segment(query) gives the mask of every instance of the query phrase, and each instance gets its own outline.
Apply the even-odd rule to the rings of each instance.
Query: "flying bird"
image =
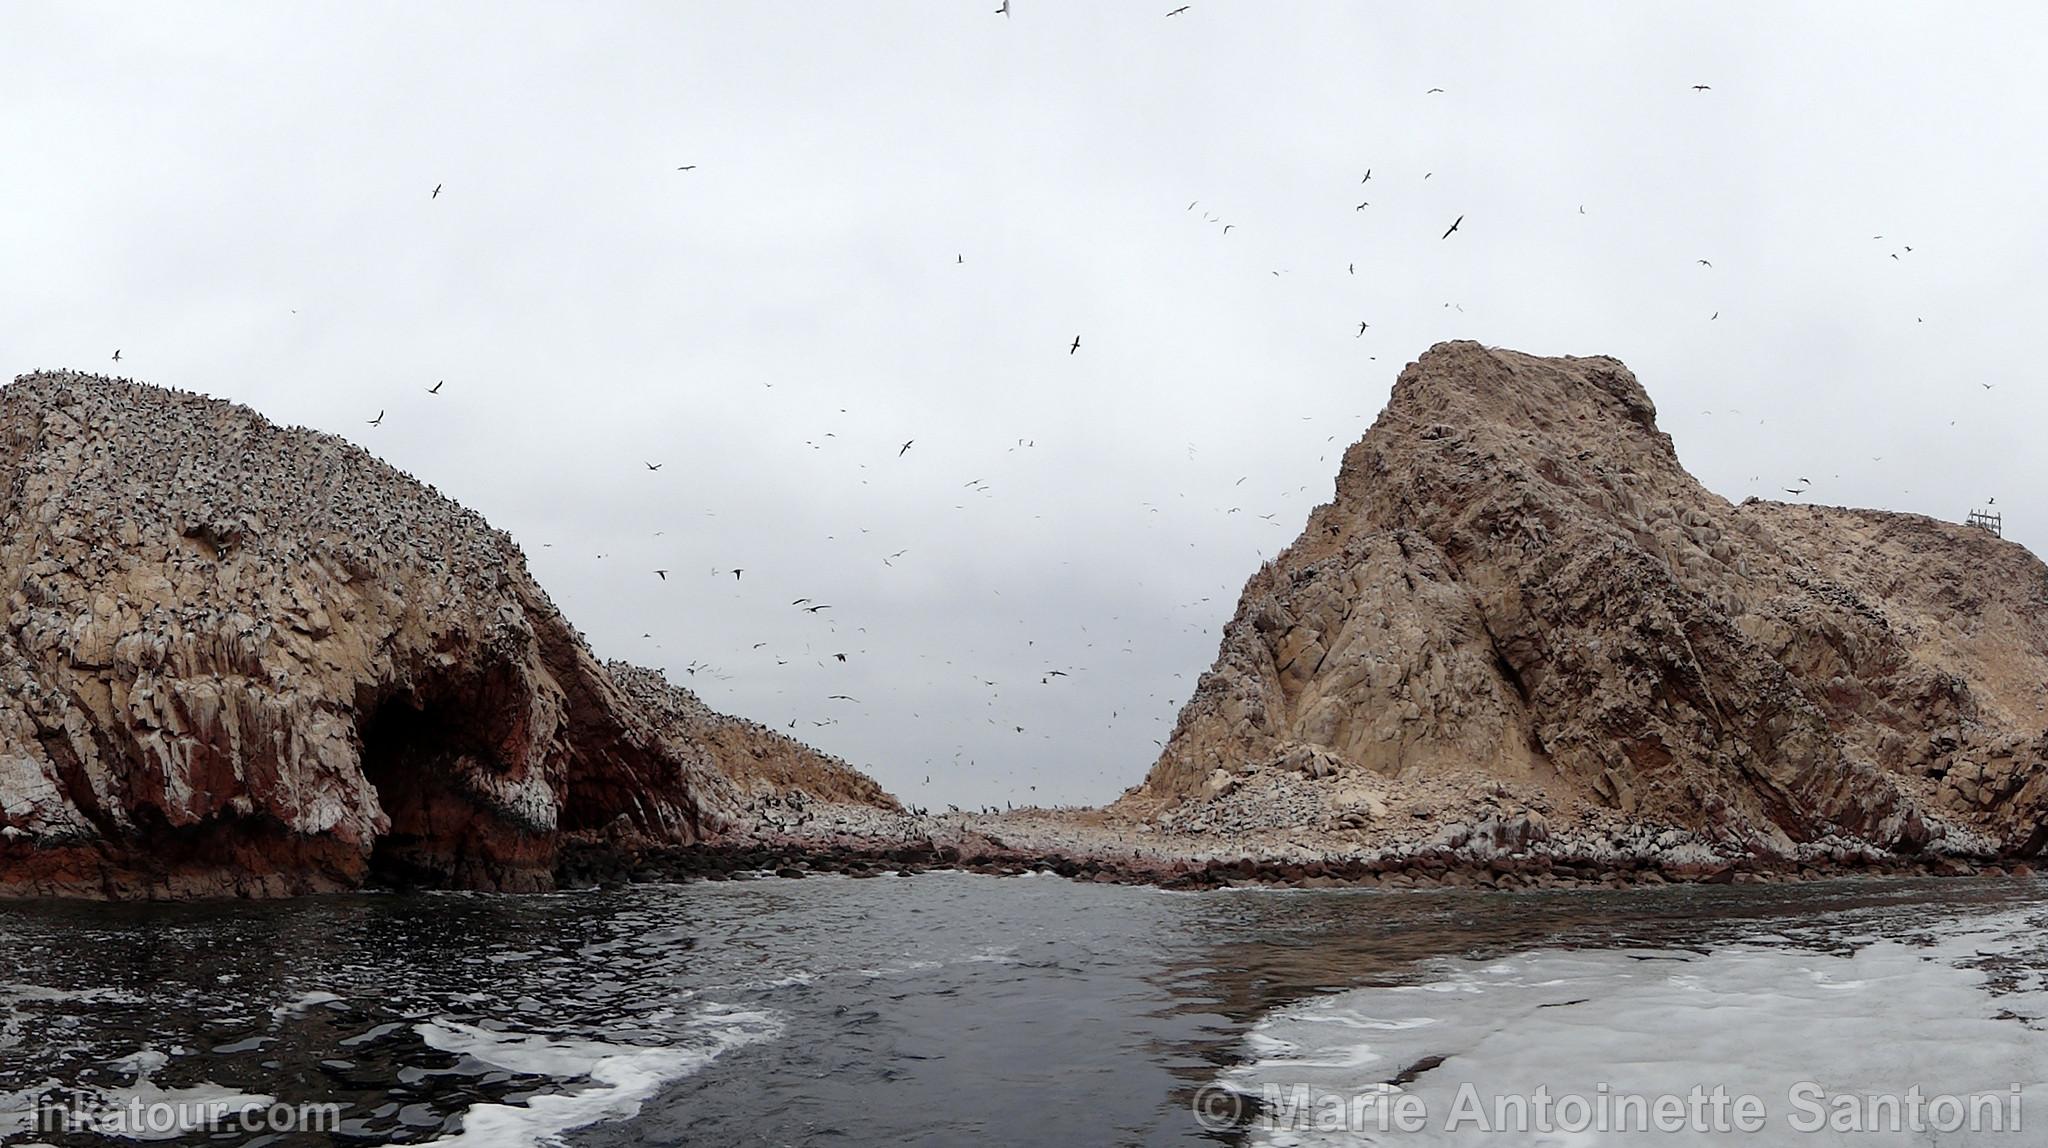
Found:
[[[1437,87],[1433,87],[1424,94],[1435,94],[1444,92],[1444,89]]]
[[[375,426],[379,426],[384,418],[385,413],[381,408],[379,414],[373,419],[368,421],[368,425]]]
[[[1710,85],[1700,84],[1692,85],[1692,90],[1697,91],[1706,91],[1711,90]]]
[[[668,570],[664,569],[657,569],[653,571],[659,576],[661,580],[665,581]]]
[[[844,653],[835,653],[834,656],[837,661],[843,663],[847,661],[847,655]]]
[[[1710,268],[1713,266],[1711,262],[1705,259],[1699,259],[1695,261],[1701,265]]]
[[[430,195],[430,199],[437,199],[442,189],[443,185],[437,184]]]
[[[675,170],[684,171],[694,170],[698,165],[693,164],[680,166]]]
[[[1359,329],[1355,338],[1362,337],[1370,324],[1362,320],[1359,325]]]
[[[1443,234],[1440,238],[1447,239],[1449,235],[1458,230],[1464,216],[1460,215],[1448,229]]]
[[[1080,336],[1076,335],[1070,347],[1070,355],[1076,353],[1080,344]]]
[[[1228,235],[1227,233],[1234,225],[1226,224],[1223,228],[1222,234]]]
[[[1359,203],[1354,209],[1356,211],[1362,211],[1365,207],[1370,206],[1369,201]]]
[[[815,613],[831,608],[830,605],[810,605],[804,608],[804,612]]]
[[[736,582],[740,580],[743,571],[742,568],[733,568],[730,572],[734,575]]]
[[[439,393],[446,380],[440,380],[432,387],[427,390],[430,395]]]
[[[1369,182],[1372,174],[1372,169],[1367,169],[1361,181],[1361,183]]]
[[[1188,10],[1190,5],[1183,5],[1165,14],[1169,17],[1179,14]]]
[[[1010,0],[1002,0],[1001,6],[994,12],[1004,15],[1007,18],[1010,14]]]
[[[914,442],[914,440],[908,440],[903,444],[899,450],[899,458],[905,454]]]
[[[660,470],[664,464],[660,464],[643,461],[643,465],[651,472]]]
[[[117,362],[121,361],[122,353],[118,348],[112,357],[112,361]]]

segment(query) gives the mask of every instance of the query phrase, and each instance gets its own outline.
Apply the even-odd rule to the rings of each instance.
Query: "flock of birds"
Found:
[[[835,620],[834,605],[801,595],[788,603],[787,608],[817,620],[825,629],[815,642],[806,644],[800,655],[796,650],[774,658],[774,665],[785,667],[802,655],[825,667],[849,664],[849,657],[859,657],[864,651],[857,640],[868,631],[863,625],[843,627]],[[1027,734],[1027,726],[1002,716],[1003,683],[976,675],[971,679],[986,690],[987,724],[1015,735]],[[1189,614],[1182,624],[1185,630],[1202,634],[1212,629],[1215,596],[1204,596],[1175,607]],[[1177,696],[1162,696],[1156,692],[1147,697],[1148,707],[1158,707],[1142,716],[1146,722],[1170,721],[1185,694],[1188,675],[1173,674],[1180,683]],[[1084,671],[1081,667],[1049,666],[1032,674],[1038,686],[1047,688]],[[685,674],[716,679],[726,678],[726,673],[711,662],[694,660],[683,667]],[[1455,215],[1437,236],[1446,243],[1461,235],[1468,215],[1462,212]],[[1811,479],[1802,476],[1793,484],[1778,487],[1793,498],[1804,498],[1815,488]],[[747,567],[721,566],[712,568],[711,575],[720,579],[729,576],[737,586],[745,580]],[[859,698],[843,690],[820,696],[827,705],[862,705]],[[1220,226],[1220,235],[1228,237],[1238,224],[1207,211],[1201,216],[1204,222]],[[965,482],[959,489],[967,495],[988,495],[993,488],[980,477]],[[915,437],[903,439],[894,451],[894,460],[905,460],[919,441]],[[1086,650],[1118,648],[1127,655],[1133,651],[1129,642],[1099,646],[1092,634],[1084,645]],[[907,548],[896,548],[881,558],[882,565],[892,567],[912,552]],[[968,767],[973,765],[968,745],[958,745],[953,764]],[[1076,356],[1083,346],[1083,333],[1077,333],[1064,345],[1067,357]],[[1138,717],[1121,707],[1110,709],[1109,720],[1112,724]],[[669,583],[673,566],[657,566],[649,572],[661,583]],[[661,474],[666,462],[641,459],[645,474]],[[1363,339],[1372,328],[1370,320],[1359,319],[1351,338]],[[372,428],[384,426],[389,411],[381,408],[365,423]],[[820,728],[838,723],[838,717],[824,716],[808,718],[811,727]],[[1184,3],[1163,13],[1167,18],[1178,17],[1190,12],[1194,5]],[[436,380],[432,386],[422,388],[427,396],[441,396],[447,380]],[[1276,512],[1253,515],[1273,527],[1283,527]],[[437,181],[430,190],[429,200],[436,203],[448,186]],[[1369,186],[1375,180],[1374,168],[1366,167],[1358,185]],[[1246,510],[1242,505],[1218,506],[1224,515],[1236,515]],[[1007,18],[1011,15],[1011,0],[1004,0],[994,12]],[[1361,199],[1351,210],[1363,213],[1373,207],[1371,199]],[[1709,83],[1690,84],[1692,92],[1703,94],[1713,91]],[[1036,440],[1019,438],[1012,451],[1036,446]],[[678,174],[698,171],[697,162],[676,165]],[[1900,250],[1889,253],[1892,260],[1913,252],[1914,247],[1902,244]],[[1698,258],[1695,262],[1701,268],[1711,272],[1715,266],[1709,258]],[[795,731],[806,718],[790,717],[785,728]],[[1443,87],[1431,87],[1422,94],[1427,97],[1445,94]],[[1143,507],[1149,514],[1160,514],[1159,506],[1147,502]],[[1019,792],[1037,792],[1037,784],[1020,784]],[[1200,199],[1188,201],[1186,212],[1193,213],[1200,205]],[[749,653],[760,651],[771,643],[755,642]],[[964,252],[956,252],[955,265],[965,265]],[[117,348],[112,357],[116,363],[123,361],[123,351]],[[1348,263],[1345,268],[1347,274],[1356,275],[1356,263]],[[1036,639],[1023,638],[1027,650],[1036,647]],[[823,449],[823,443],[813,440],[806,443],[814,449]],[[1190,460],[1195,456],[1196,447],[1192,443],[1187,447]],[[1335,444],[1338,436],[1332,433],[1324,443]],[[1420,178],[1428,181],[1434,173],[1425,170]],[[1304,485],[1289,493],[1302,494],[1308,489]],[[1286,268],[1272,270],[1275,277],[1286,273]],[[1718,320],[1720,312],[1716,309],[1708,318]],[[1577,214],[1586,215],[1586,207],[1581,203]],[[931,775],[926,773],[923,784],[931,784]],[[1232,588],[1225,586],[1218,593],[1229,594]],[[1361,412],[1358,425],[1364,425],[1365,415]],[[652,632],[641,635],[652,642]],[[1235,485],[1241,485],[1247,480],[1241,476]],[[826,432],[825,438],[835,437],[832,432]],[[1446,302],[1446,309],[1457,304]],[[1992,384],[1980,384],[1988,390]],[[1882,241],[1882,234],[1872,238]],[[599,560],[608,557],[600,552]]]

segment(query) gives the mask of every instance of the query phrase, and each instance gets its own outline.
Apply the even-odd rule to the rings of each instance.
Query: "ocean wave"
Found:
[[[487,1148],[521,1148],[559,1143],[561,1133],[606,1121],[632,1119],[645,1101],[663,1088],[700,1071],[730,1050],[780,1036],[785,1024],[778,1014],[706,1003],[681,1024],[675,1045],[635,1045],[535,1033],[497,1032],[450,1020],[434,1020],[415,1025],[415,1031],[433,1049],[466,1055],[505,1071],[549,1077],[578,1087],[573,1091],[532,1096],[524,1105],[486,1104],[473,1106],[463,1113],[461,1132],[432,1141],[436,1145]]]

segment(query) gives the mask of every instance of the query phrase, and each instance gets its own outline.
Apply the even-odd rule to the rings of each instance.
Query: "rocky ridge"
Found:
[[[274,425],[237,404],[110,378],[52,371],[23,376],[0,392],[0,590],[7,616],[0,642],[0,895],[154,896],[271,895],[353,888],[370,881],[510,889],[551,888],[561,842],[581,836],[690,846],[745,828],[747,765],[721,769],[714,755],[746,740],[693,710],[709,738],[676,738],[674,708],[648,707],[642,678],[625,691],[527,573],[519,547],[474,514],[335,436]],[[798,751],[790,742],[768,766],[794,777]],[[823,768],[853,800],[880,795]]]

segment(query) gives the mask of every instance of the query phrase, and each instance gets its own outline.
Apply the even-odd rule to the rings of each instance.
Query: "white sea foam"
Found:
[[[484,1104],[464,1111],[462,1131],[432,1144],[505,1148],[558,1144],[561,1133],[604,1121],[629,1119],[638,1114],[644,1101],[666,1086],[702,1070],[728,1050],[779,1036],[784,1025],[778,1015],[708,1004],[699,1008],[681,1027],[678,1044],[647,1046],[529,1034],[495,1032],[452,1021],[431,1021],[414,1026],[424,1042],[437,1049],[466,1055],[505,1071],[553,1077],[576,1087],[575,1091],[532,1096],[522,1105]]]
[[[1826,1095],[1807,1099],[1832,1111],[1835,1099],[1903,1094],[1917,1084],[1924,1096],[1994,1097],[2006,1116],[2015,1102],[2031,1127],[2048,1130],[2048,1034],[2038,1019],[2048,1014],[2040,924],[2023,911],[1976,920],[1922,945],[1875,940],[1847,955],[1764,938],[1714,951],[1538,951],[1500,960],[1435,962],[1421,983],[1349,991],[1283,1008],[1259,1022],[1245,1040],[1245,1062],[1219,1078],[1231,1090],[1257,1097],[1305,1095],[1332,1112],[1330,1097],[1366,1097],[1408,1070],[1413,1079],[1393,1087],[1418,1098],[1427,1123],[1419,1131],[1382,1131],[1372,1123],[1333,1127],[1310,1114],[1292,1128],[1259,1128],[1253,1142],[1277,1145],[1610,1145],[1727,1143],[1728,1132],[1593,1130],[1536,1135],[1468,1121],[1448,1128],[1467,1084],[1490,1119],[1500,1097],[1561,1096],[1685,1096],[1696,1085],[1761,1098],[1769,1124],[1759,1143],[1926,1145],[1930,1133],[1833,1130],[1792,1134],[1810,1112],[1794,1103],[1793,1086],[1814,1081]],[[1961,1130],[1940,1135],[1943,1146],[2038,1143],[2024,1133]]]
[[[0,1091],[0,1143],[13,1143],[7,1138],[28,1132],[32,1126],[33,1109],[42,1097],[60,1085],[60,1081],[50,1078],[40,1084],[16,1091]]]
[[[280,1023],[287,1017],[298,1014],[317,1006],[342,1000],[334,993],[316,990],[304,993],[298,997],[274,1007],[271,1012],[273,1023]]]
[[[245,1093],[207,1081],[169,1090],[154,1083],[151,1077],[187,1049],[175,1048],[168,1052],[149,1046],[134,1053],[111,1062],[108,1067],[134,1075],[133,1083],[125,1087],[80,1089],[66,1106],[66,1116],[101,1136],[144,1141],[164,1141],[213,1130],[218,1116],[273,1104],[273,1096]],[[32,1108],[46,1101],[58,1082],[52,1080],[36,1090],[0,1095],[0,1137],[27,1130],[32,1125]]]

